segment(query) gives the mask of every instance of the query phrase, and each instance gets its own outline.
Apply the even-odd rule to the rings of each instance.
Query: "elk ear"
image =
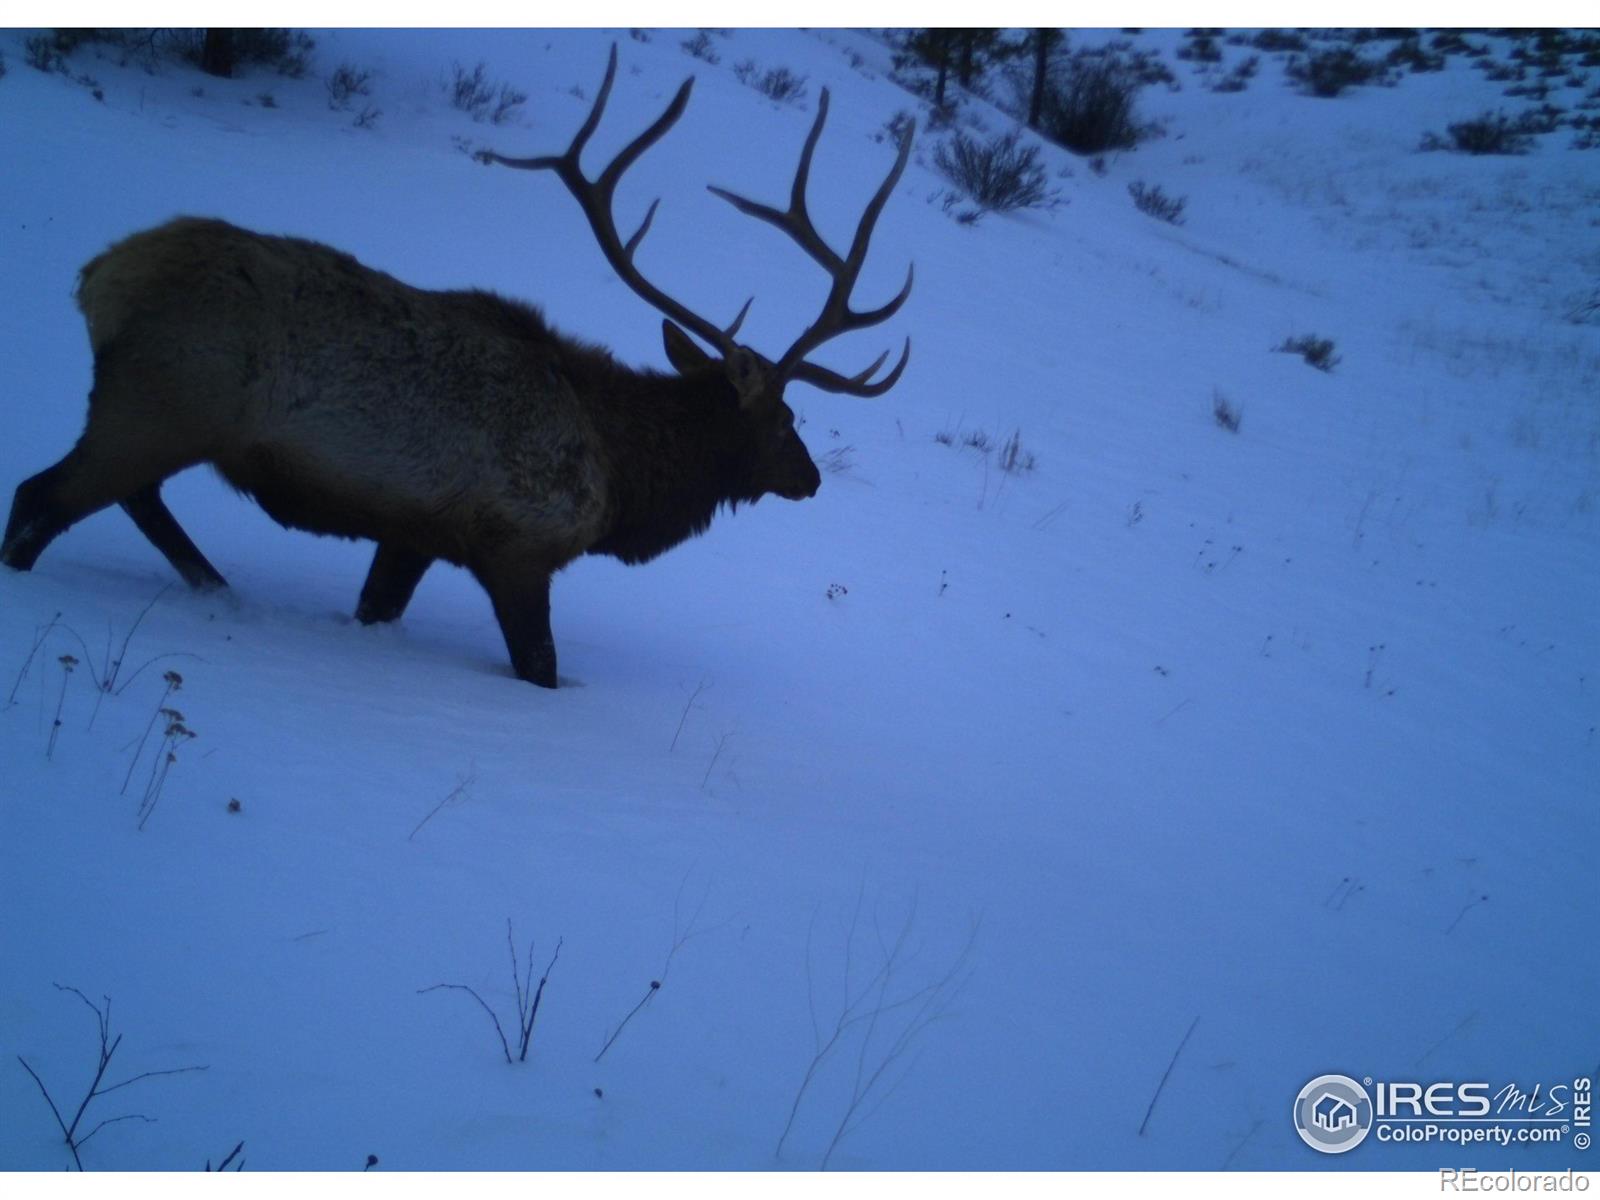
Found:
[[[727,378],[739,395],[742,407],[750,410],[766,395],[767,375],[763,364],[756,354],[743,347],[736,347],[733,352],[724,362]]]
[[[664,319],[662,325],[665,351],[669,361],[679,374],[687,374],[710,367],[716,360],[691,339],[681,328],[670,320]]]

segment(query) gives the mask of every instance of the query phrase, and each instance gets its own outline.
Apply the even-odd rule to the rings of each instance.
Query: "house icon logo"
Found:
[[[1321,1153],[1336,1154],[1351,1150],[1365,1139],[1373,1124],[1373,1107],[1365,1088],[1353,1078],[1336,1074],[1317,1077],[1303,1087],[1295,1099],[1294,1118],[1297,1131],[1305,1143]]]

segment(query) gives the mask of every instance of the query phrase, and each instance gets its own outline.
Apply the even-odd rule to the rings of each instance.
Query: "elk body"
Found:
[[[667,110],[592,181],[583,174],[578,158],[603,113],[616,70],[616,48],[591,114],[564,155],[527,159],[481,154],[482,161],[556,173],[580,203],[608,260],[629,287],[661,312],[671,374],[626,367],[601,348],[558,334],[533,307],[483,292],[418,290],[317,242],[252,233],[217,220],[182,218],[119,242],[83,268],[77,293],[95,360],[85,433],[64,459],[18,486],[0,550],[0,562],[27,571],[53,539],[86,515],[116,503],[194,588],[226,586],[160,499],[161,482],[187,467],[206,462],[284,526],[378,543],[356,614],[365,623],[398,619],[430,564],[441,559],[470,569],[492,599],[516,675],[544,687],[557,686],[556,659],[549,623],[550,576],[585,552],[641,563],[705,529],[718,509],[773,494],[797,501],[814,495],[821,481],[782,395],[792,378],[848,395],[874,396],[894,385],[906,365],[910,341],[893,370],[873,381],[884,359],[848,378],[804,359],[834,335],[887,320],[906,299],[912,279],[882,308],[858,313],[848,302],[875,222],[907,159],[910,133],[843,257],[818,237],[805,208],[806,177],[827,111],[826,91],[797,168],[790,205],[784,212],[712,188],[742,211],[780,227],[831,273],[833,285],[819,317],[778,360],[768,360],[733,340],[744,313],[725,329],[694,314],[641,276],[632,260],[656,207],[625,243],[610,210],[621,174],[682,116],[693,80],[686,81]]]

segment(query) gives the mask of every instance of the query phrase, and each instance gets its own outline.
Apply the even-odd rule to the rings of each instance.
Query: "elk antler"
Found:
[[[651,203],[640,226],[625,243],[620,239],[611,206],[617,184],[629,167],[679,120],[687,105],[694,80],[692,76],[683,83],[666,110],[652,125],[625,147],[593,182],[584,176],[580,163],[581,152],[600,122],[617,69],[617,47],[613,43],[605,76],[589,115],[563,154],[514,159],[483,149],[476,154],[478,161],[529,170],[552,169],[579,203],[608,262],[626,284],[644,300],[727,355],[734,349],[733,338],[750,306],[749,300],[730,326],[721,329],[660,290],[641,274],[633,262],[634,254],[651,225],[660,199]]]
[[[790,235],[834,280],[819,316],[773,367],[774,383],[798,378],[825,390],[869,397],[882,395],[898,380],[909,359],[909,337],[895,367],[882,380],[868,382],[887,358],[887,351],[862,372],[848,377],[804,360],[805,355],[837,335],[883,322],[896,313],[911,292],[912,270],[898,295],[879,308],[860,313],[849,306],[849,297],[861,269],[875,222],[906,165],[915,124],[904,133],[895,165],[865,209],[847,256],[842,258],[816,232],[806,208],[805,191],[813,153],[827,114],[829,99],[827,89],[822,90],[817,118],[805,143],[793,185],[789,210],[781,212],[713,186],[709,189],[745,213],[771,223]],[[612,207],[615,189],[623,174],[679,120],[687,105],[694,79],[686,79],[660,117],[621,151],[592,181],[584,175],[580,163],[581,153],[600,122],[615,77],[618,49],[612,44],[606,74],[589,115],[563,154],[513,159],[482,149],[474,156],[480,161],[522,169],[554,171],[580,205],[605,257],[621,279],[641,298],[728,356],[737,348],[734,339],[754,299],[748,300],[731,324],[722,328],[695,313],[650,283],[634,264],[634,254],[650,227],[660,199],[651,203],[638,229],[624,242],[618,234]]]
[[[777,363],[775,370],[778,379],[798,378],[824,389],[861,396],[880,396],[897,382],[909,360],[909,336],[896,366],[878,383],[867,382],[887,358],[887,351],[862,372],[848,378],[803,359],[813,350],[840,334],[878,324],[894,316],[910,294],[915,268],[909,266],[906,282],[895,297],[880,307],[863,312],[850,308],[849,299],[863,264],[876,221],[907,163],[915,127],[914,122],[904,132],[895,164],[865,208],[846,257],[842,257],[825,243],[813,224],[807,208],[806,191],[812,157],[828,113],[829,93],[825,87],[821,92],[816,119],[805,142],[794,178],[788,210],[780,211],[714,186],[709,189],[744,213],[767,222],[783,231],[828,272],[833,282],[818,319],[804,331]]]

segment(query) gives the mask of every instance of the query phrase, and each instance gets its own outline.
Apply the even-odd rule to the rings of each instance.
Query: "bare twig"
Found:
[[[855,981],[855,945],[859,934],[865,894],[864,882],[857,895],[845,934],[842,1001],[826,1039],[817,1020],[812,950],[816,912],[808,925],[806,957],[807,998],[813,1032],[814,1053],[803,1074],[775,1150],[780,1156],[790,1136],[802,1105],[820,1071],[858,1026],[866,1025],[857,1052],[851,1095],[821,1163],[825,1169],[839,1143],[873,1115],[910,1071],[914,1061],[891,1082],[887,1077],[920,1033],[941,1016],[960,990],[978,931],[977,922],[949,969],[938,978],[890,997],[897,978],[909,962],[908,944],[916,922],[917,904],[914,897],[893,941],[886,940],[875,918],[873,925],[879,952],[879,965],[861,985]],[[875,1040],[878,1031],[898,1013],[910,1009],[910,1015],[892,1033],[886,1046]]]
[[[412,840],[425,824],[446,806],[464,796],[475,780],[475,763],[469,766],[469,771],[458,779],[456,787],[451,791],[426,814],[408,836],[408,841]]]
[[[679,950],[692,939],[722,927],[728,922],[702,929],[698,925],[711,890],[709,882],[686,926],[681,923],[681,910],[683,895],[691,874],[686,874],[675,895],[673,914],[673,939],[658,978],[651,980],[645,993],[607,1038],[593,1061],[598,1063],[617,1040],[631,1019],[648,1004],[662,987],[670,971],[671,964]]]
[[[504,1056],[508,1064],[518,1061],[525,1062],[531,1043],[535,1023],[544,990],[562,947],[563,939],[559,939],[554,954],[534,990],[531,977],[533,946],[530,942],[526,972],[522,968],[516,951],[512,922],[507,918],[507,939],[517,1006],[519,1039],[517,1059],[513,1060],[511,1048],[497,1015],[485,1000],[470,986],[459,984],[438,984],[418,990],[418,994],[444,989],[464,991],[471,996],[490,1017],[501,1044]]]
[[[662,985],[660,980],[652,980],[646,993],[634,1007],[623,1019],[616,1029],[607,1039],[595,1057],[593,1061],[598,1064],[615,1042],[628,1023],[653,997]]]
[[[727,742],[732,735],[732,730],[722,734],[716,742],[714,752],[703,777],[701,786],[702,790],[707,786],[713,770],[720,757]]]
[[[876,974],[876,999],[871,1011],[858,1012],[848,1024],[864,1019],[867,1023],[858,1049],[851,1095],[819,1166],[826,1170],[838,1145],[879,1110],[915,1066],[915,1059],[890,1082],[889,1073],[903,1058],[916,1038],[928,1027],[943,1016],[966,982],[968,965],[980,927],[975,920],[966,941],[947,971],[940,977],[894,1000],[887,998],[897,963],[903,966],[905,947],[916,916],[915,900],[893,944],[886,944],[875,918],[874,928],[885,967]],[[912,1010],[896,1032],[891,1021],[887,1047],[874,1046],[874,1037],[889,1015],[907,1007]],[[862,997],[875,991],[870,983]]]
[[[41,1078],[28,1062],[19,1055],[18,1060],[34,1080],[49,1106],[78,1169],[84,1170],[79,1151],[86,1142],[108,1125],[131,1120],[153,1123],[154,1119],[142,1114],[126,1114],[102,1120],[81,1137],[76,1133],[91,1103],[99,1097],[149,1078],[206,1070],[207,1066],[191,1066],[142,1072],[118,1083],[103,1087],[101,1085],[111,1061],[122,1040],[122,1035],[111,1036],[110,1024],[111,1002],[109,997],[103,997],[105,1008],[96,1005],[75,987],[52,984],[57,990],[75,995],[95,1013],[100,1044],[96,1070],[89,1087],[70,1121],[65,1120]]]
[[[167,671],[164,676],[165,688],[153,711],[133,756],[119,794],[125,794],[132,775],[155,724],[166,709],[166,703],[173,693],[182,689],[183,677],[175,671]]]
[[[61,613],[57,612],[47,624],[36,628],[36,637],[9,693],[5,707],[9,708],[15,704],[17,695],[34,659],[52,631],[57,627],[60,621]]]
[[[1228,1170],[1234,1160],[1251,1140],[1264,1124],[1264,1119],[1256,1118],[1250,1128],[1234,1146],[1221,1165],[1220,1170]]]
[[[1488,901],[1490,897],[1486,894],[1480,894],[1465,904],[1449,927],[1445,931],[1446,935],[1451,934],[1464,918],[1468,911],[1480,904]]]
[[[234,1158],[240,1154],[245,1143],[241,1140],[217,1166],[213,1168],[208,1157],[205,1166],[205,1171],[210,1172],[214,1170],[218,1172],[225,1172]],[[244,1161],[241,1157],[238,1165],[234,1168],[235,1172],[243,1171]]]
[[[53,759],[53,753],[62,723],[61,713],[63,709],[65,693],[72,673],[79,660],[69,654],[63,654],[58,660],[63,670],[61,690],[58,695],[58,702],[47,744],[46,760]]]
[[[673,751],[680,737],[688,716],[697,698],[709,686],[703,677],[690,696],[685,705],[673,738],[669,746],[669,754]]]
[[[122,642],[116,658],[112,659],[110,646],[112,631],[109,620],[107,626],[107,643],[103,666],[98,679],[98,695],[88,725],[91,730],[105,694],[113,691],[133,637],[143,620],[160,599],[172,585],[170,583],[163,586],[150,600],[132,622]]]
[[[1473,1010],[1466,1015],[1450,1032],[1436,1042],[1414,1061],[1413,1068],[1418,1068],[1444,1045],[1458,1035],[1474,1021],[1478,1014],[1477,1010]]]
[[[490,1017],[501,1044],[504,1056],[508,1064],[512,1063],[510,1048],[497,1016],[494,1011],[475,990],[466,985],[442,983],[418,990],[417,994],[424,994],[437,990],[461,990],[470,995]]]
[[[1158,1099],[1168,1080],[1184,1047],[1198,1024],[1200,1016],[1197,1014],[1176,1049],[1154,1093],[1138,1131],[1139,1136],[1144,1136]]]

